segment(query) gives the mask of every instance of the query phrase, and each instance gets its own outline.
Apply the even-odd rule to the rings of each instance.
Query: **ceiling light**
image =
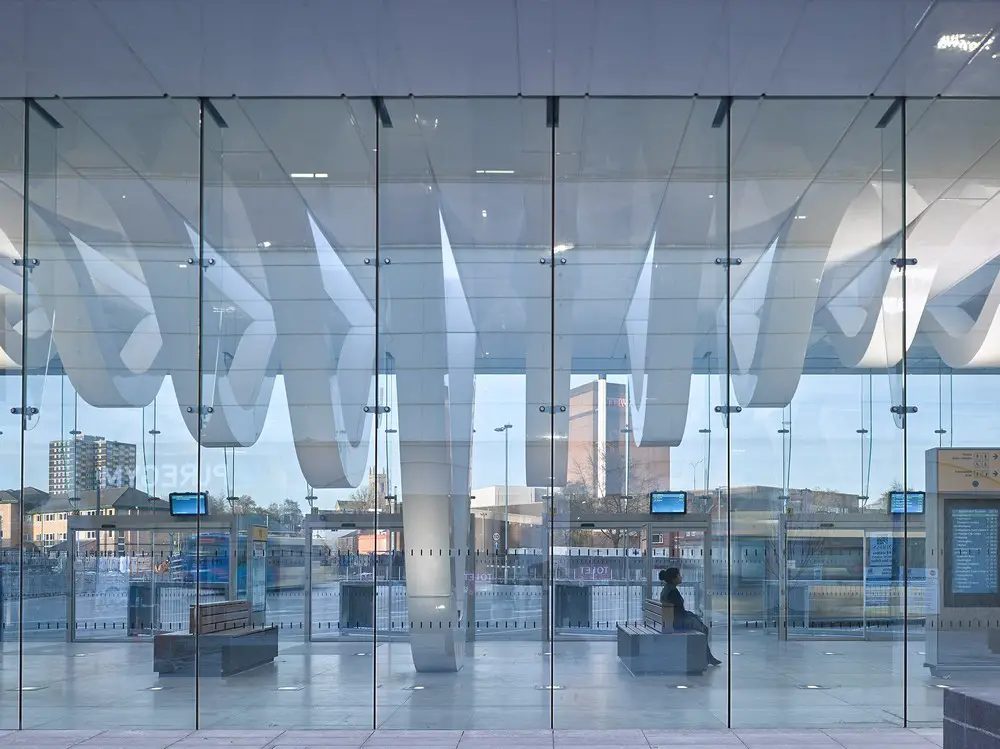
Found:
[[[268,241],[264,241],[257,244],[258,248],[263,248],[265,249],[270,247],[271,243]]]
[[[796,215],[793,217],[797,220],[803,220],[807,218],[807,216],[803,214],[799,214],[801,215]]]
[[[487,218],[487,210],[485,209],[484,208],[481,212],[481,214],[483,218]]]
[[[289,176],[293,179],[312,179],[315,175],[312,173],[291,173]]]
[[[948,34],[940,36],[935,46],[937,50],[945,51],[950,50],[967,53],[975,52],[982,44],[982,49],[989,50],[995,40],[995,36],[991,36],[984,42],[982,41],[986,38],[986,34],[974,33],[969,34],[964,33]]]
[[[714,194],[710,194],[707,196],[711,199],[714,199]]]
[[[684,685],[677,685],[676,688],[679,689],[688,689],[688,686]]]
[[[315,178],[320,179],[325,179],[329,177],[328,173],[315,173]]]
[[[554,248],[554,253],[560,253],[565,252],[574,248],[575,245],[572,243],[559,243]]]
[[[515,170],[509,169],[478,169],[474,171],[476,174],[487,175],[511,175],[515,174]]]

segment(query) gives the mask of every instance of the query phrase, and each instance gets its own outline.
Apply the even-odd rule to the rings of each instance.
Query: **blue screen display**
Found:
[[[203,492],[199,493],[172,493],[169,495],[170,507],[170,514],[176,516],[185,516],[208,515],[207,493]]]
[[[686,513],[686,492],[653,492],[650,496],[650,510],[651,514],[682,514]]]
[[[895,491],[890,493],[890,512],[893,514],[920,514],[924,513],[925,499],[925,492],[907,492]]]

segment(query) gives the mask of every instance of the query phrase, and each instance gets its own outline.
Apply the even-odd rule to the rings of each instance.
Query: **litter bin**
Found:
[[[591,628],[591,618],[592,586],[578,583],[556,583],[554,607],[555,626],[571,628]]]
[[[151,634],[155,630],[156,614],[157,614],[150,583],[146,582],[131,582],[128,588],[128,635]]]
[[[374,629],[375,623],[374,613],[375,591],[374,583],[366,582],[342,582],[340,590],[340,613],[339,621],[341,629]]]

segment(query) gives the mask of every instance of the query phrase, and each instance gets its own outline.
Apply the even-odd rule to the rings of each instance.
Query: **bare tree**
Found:
[[[891,494],[904,491],[903,484],[898,480],[894,480],[888,489],[882,493],[876,503],[866,504],[866,509],[872,509],[881,512],[887,512],[890,508],[891,498]],[[911,488],[905,491],[913,491]]]
[[[602,515],[643,513],[648,511],[648,494],[656,489],[655,478],[646,466],[629,455],[628,459],[617,449],[601,450],[595,445],[583,462],[575,461],[569,468],[569,481],[564,490],[564,494],[569,500],[571,509],[575,512]],[[594,532],[602,536],[611,547],[621,548],[629,536],[635,532],[625,528],[605,528],[592,531],[576,530],[570,534],[571,545],[587,545]],[[627,491],[615,491],[619,486],[623,490],[627,484]],[[613,490],[608,492],[609,483]]]

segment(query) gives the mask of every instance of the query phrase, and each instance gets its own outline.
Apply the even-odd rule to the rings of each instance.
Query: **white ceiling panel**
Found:
[[[612,3],[600,2],[597,6],[592,68],[589,93],[596,95],[650,95],[663,90],[697,91],[707,59],[713,52],[714,42],[719,31],[725,27],[722,23],[725,5],[718,0],[695,3],[674,0],[660,3],[626,2]]]
[[[0,92],[10,92],[9,96],[25,96],[24,62],[25,22],[24,2],[20,0],[11,0],[0,4]]]
[[[996,3],[977,0],[963,0],[948,2],[938,2],[922,17],[909,42],[881,84],[878,93],[904,94],[910,96],[932,96],[948,91],[951,83],[976,54],[978,46],[986,46],[996,23],[1000,18],[1000,7]],[[1000,86],[995,79],[988,88],[992,89],[991,96],[1000,93]]]
[[[446,95],[456,88],[460,90],[475,89],[485,95],[500,95],[515,92],[519,86],[517,34],[518,23],[514,0],[396,0],[384,0],[388,28],[383,26],[382,33],[390,36],[401,51],[401,60],[411,87],[405,94],[425,92],[429,95]]]
[[[212,95],[279,96],[340,95],[341,91],[321,41],[323,33],[333,34],[337,24],[331,23],[328,31],[317,29],[310,5],[300,0],[289,0],[279,3],[268,0],[214,0],[202,4],[204,30],[202,84],[204,91]],[[342,56],[346,62],[353,62],[352,68],[345,72],[353,87],[364,89],[366,76],[358,70],[359,57],[352,46],[349,54]]]
[[[104,14],[92,3],[69,0],[31,0],[26,5],[24,76],[27,94],[34,96],[154,96],[162,94],[161,86],[150,73],[143,60],[144,50],[135,48],[109,24]]]
[[[97,0],[96,7],[119,36],[135,49],[141,51],[142,62],[164,94],[178,86],[190,90],[200,90],[202,79],[204,37],[201,11],[198,6],[184,0],[162,0],[156,3],[131,0]]]
[[[910,31],[906,26],[907,11],[918,3],[927,6],[928,0],[888,2],[873,2],[869,0],[815,0],[807,3],[766,91],[769,95],[800,95],[821,80],[828,95],[864,96],[873,93],[893,63],[909,37]]]
[[[984,45],[1000,23],[1000,0],[585,0],[81,0],[5,0],[0,3],[0,96],[312,96],[390,96],[563,95],[760,96],[927,95],[1000,96],[1000,49]]]
[[[754,3],[727,2],[724,21],[716,35],[716,46],[711,57],[707,60],[704,79],[699,92],[706,94],[725,95],[738,91],[755,96],[768,90],[768,85],[781,58],[783,52],[797,25],[805,0],[760,0]]]
[[[554,95],[557,91],[566,95],[581,95],[588,92],[591,77],[597,0],[517,0],[518,20],[519,71],[522,95]]]

